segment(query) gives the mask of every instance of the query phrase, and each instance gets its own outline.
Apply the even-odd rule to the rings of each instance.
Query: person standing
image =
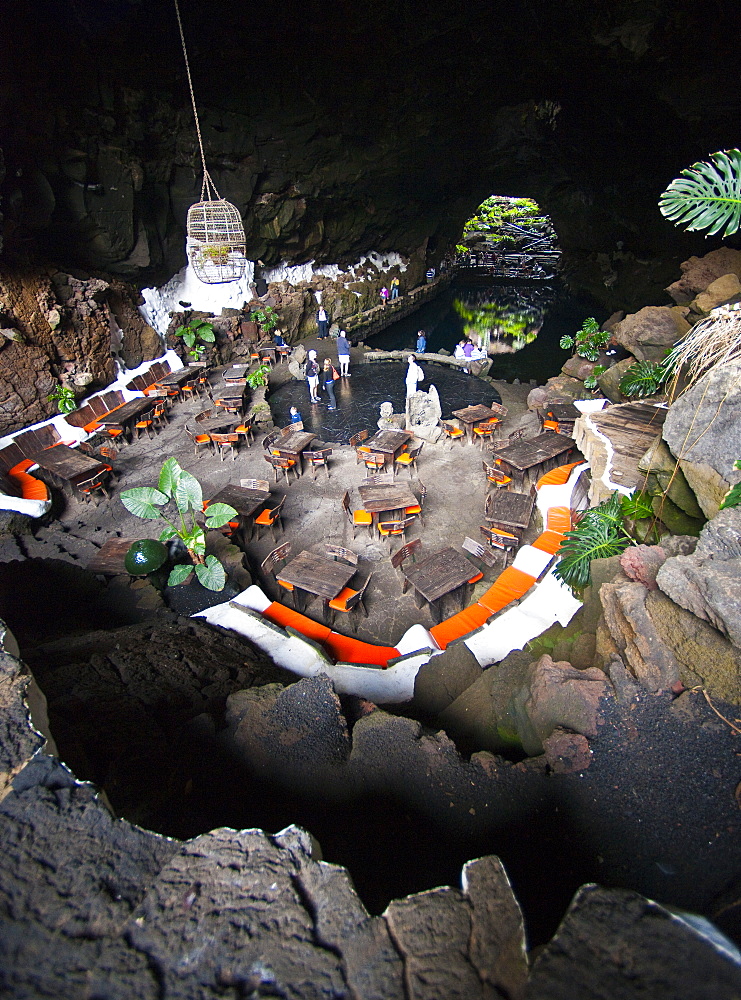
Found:
[[[341,330],[337,340],[338,362],[340,366],[340,376],[345,377],[350,377],[349,369],[350,357],[350,345],[344,330]]]
[[[340,377],[328,357],[324,362],[322,374],[323,376],[324,386],[329,398],[328,410],[332,411],[337,409],[337,404],[334,389],[334,380]]]
[[[399,290],[400,284],[398,276],[394,276],[390,283],[390,289],[391,293],[390,297],[392,301],[399,297]]]
[[[389,298],[390,293],[388,288],[384,285],[381,289],[379,295],[380,293],[381,303],[385,307]]]
[[[417,353],[426,353],[426,343],[427,345],[426,335],[424,330],[419,330],[417,335],[416,350]]]
[[[408,367],[406,375],[406,394],[407,398],[418,391],[418,383],[424,380],[424,373],[422,369],[416,362],[415,355],[410,354],[408,358]]]
[[[317,404],[321,402],[318,396],[319,370],[319,366],[317,362],[317,352],[314,350],[309,350],[305,371],[305,376],[307,380],[310,396],[310,402]]]
[[[329,319],[328,315],[324,307],[320,305],[316,315],[318,330],[318,339],[327,339],[329,335],[328,333]]]

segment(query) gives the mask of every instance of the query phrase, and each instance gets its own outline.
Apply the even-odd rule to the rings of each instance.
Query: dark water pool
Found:
[[[605,317],[591,301],[570,296],[559,284],[467,284],[455,282],[451,286],[417,312],[401,320],[368,341],[370,346],[383,350],[412,349],[419,329],[426,330],[428,351],[446,350],[452,353],[457,343],[468,335],[475,343],[482,342],[495,361],[489,374],[493,378],[511,382],[517,379],[523,382],[534,380],[541,384],[558,372],[570,353],[559,348],[560,336],[577,331],[587,316],[593,315],[601,322]]]
[[[270,403],[274,422],[282,427],[290,421],[290,407],[295,405],[301,414],[306,429],[313,432],[322,440],[347,444],[350,436],[365,428],[372,429],[376,427],[381,403],[388,400],[394,404],[394,412],[404,413],[406,395],[405,382],[406,364],[386,362],[356,365],[351,368],[351,377],[335,381],[337,408],[333,413],[327,407],[328,397],[321,386],[322,405],[310,405],[306,381],[291,381],[270,395]],[[433,383],[439,393],[443,417],[449,416],[452,410],[479,403],[501,402],[499,395],[490,383],[445,365],[421,362],[426,377],[419,387],[426,392]],[[331,346],[322,348],[320,360],[325,356],[334,357],[334,341]]]

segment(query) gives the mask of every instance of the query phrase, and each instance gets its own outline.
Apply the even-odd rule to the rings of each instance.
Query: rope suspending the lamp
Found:
[[[245,235],[240,212],[234,205],[221,198],[206,167],[204,150],[178,2],[174,1],[184,58],[203,170],[201,201],[190,207],[187,218],[187,237],[186,250],[195,274],[202,282],[212,284],[239,280],[244,273],[246,264],[245,252],[246,248]]]

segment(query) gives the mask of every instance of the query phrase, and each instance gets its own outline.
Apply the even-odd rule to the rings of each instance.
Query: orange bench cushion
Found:
[[[504,570],[492,586],[479,598],[478,603],[492,614],[498,612],[513,601],[518,599],[524,595],[536,581],[536,578],[512,566]]]
[[[289,626],[300,632],[315,641],[322,642],[329,636],[331,629],[327,626],[317,622],[277,602],[273,602],[264,610],[263,615],[275,624],[284,627]]]
[[[547,529],[563,533],[572,529],[571,514],[569,507],[553,507],[548,510],[546,521],[546,525]]]
[[[21,490],[21,496],[25,499],[40,500],[44,501],[50,498],[49,490],[45,483],[25,472],[20,471],[8,473],[11,477],[18,485]]]
[[[531,543],[533,547],[550,554],[555,555],[564,539],[563,533],[550,530],[546,530]]]
[[[475,604],[466,608],[430,629],[431,634],[441,649],[446,649],[448,644],[474,631],[486,623],[490,615],[488,610],[479,604]]]
[[[536,484],[536,488],[539,489],[543,486],[548,485],[564,485],[568,480],[574,468],[584,463],[581,461],[557,467],[540,477]]]
[[[35,462],[31,459],[24,459],[8,470],[8,475],[14,476],[19,473],[25,473]]]
[[[371,514],[363,509],[353,510],[353,523],[356,525],[367,525],[372,524],[372,514]]]
[[[397,648],[382,646],[367,643],[353,637],[345,636],[333,631],[323,642],[324,646],[337,662],[365,664],[386,667],[389,660],[393,659],[401,655]]]

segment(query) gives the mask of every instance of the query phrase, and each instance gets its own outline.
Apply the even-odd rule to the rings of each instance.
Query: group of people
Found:
[[[350,377],[349,367],[350,361],[350,345],[345,332],[341,331],[337,339],[337,348],[339,373],[330,358],[326,358],[321,369],[317,357],[317,352],[313,350],[308,351],[305,373],[310,395],[310,403],[315,404],[322,404],[319,395],[319,386],[320,378],[323,383],[329,399],[328,410],[336,410],[337,404],[334,388],[334,382],[343,377]]]
[[[395,276],[391,279],[389,287],[384,285],[380,290],[379,294],[380,296],[382,305],[385,306],[389,299],[393,301],[399,297],[400,284],[398,276]]]

